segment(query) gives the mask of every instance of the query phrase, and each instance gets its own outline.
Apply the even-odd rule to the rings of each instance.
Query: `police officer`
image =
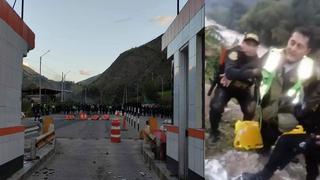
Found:
[[[221,68],[221,72],[219,72],[219,78],[215,92],[214,97],[211,99],[209,116],[211,125],[211,133],[209,139],[212,142],[216,142],[219,138],[220,133],[218,129],[222,114],[226,105],[231,98],[236,98],[241,106],[241,109],[244,115],[243,119],[248,120],[253,120],[255,113],[256,102],[251,89],[255,82],[255,78],[260,76],[261,73],[259,67],[260,62],[257,55],[257,50],[259,43],[259,39],[257,35],[253,33],[247,33],[244,38],[243,42],[238,46],[228,51],[227,57],[225,61],[225,67]]]
[[[305,158],[307,175],[305,180],[316,180],[319,173],[318,165],[320,161],[320,144],[316,142],[319,137],[315,135],[320,133],[320,123],[319,119],[320,115],[320,80],[318,76],[317,80],[313,81],[308,87],[304,88],[305,93],[304,100],[303,104],[300,104],[295,107],[295,115],[299,121],[306,131],[306,133],[296,134],[287,134],[281,135],[277,142],[273,151],[267,163],[263,169],[259,172],[254,174],[246,173],[242,175],[244,180],[266,180],[272,177],[273,173],[278,169],[283,169],[290,161],[294,159],[296,155],[300,154],[304,154]]]
[[[314,48],[314,36],[312,30],[309,28],[296,28],[292,34],[289,40],[286,48],[281,51],[282,55],[280,67],[283,67],[279,73],[274,77],[283,77],[281,93],[288,92],[282,96],[289,96],[286,98],[278,96],[277,106],[271,106],[274,107],[278,107],[276,112],[278,115],[278,122],[281,123],[281,119],[279,119],[279,114],[291,114],[295,116],[286,115],[285,124],[290,127],[290,122],[294,122],[291,127],[295,125],[294,121],[296,121],[303,126],[307,133],[293,134],[285,134],[281,135],[276,144],[267,163],[263,169],[257,173],[242,173],[242,179],[247,180],[266,180],[271,178],[277,169],[283,169],[297,154],[304,154],[305,158],[307,175],[306,180],[315,180],[319,174],[318,165],[320,158],[320,146],[316,145],[315,134],[320,134],[320,123],[319,119],[320,113],[320,85],[319,64],[311,60],[309,62],[306,56]],[[296,81],[300,81],[301,87],[298,89],[288,87],[295,87],[294,79]],[[278,89],[279,84],[271,83],[271,87],[268,87],[275,93],[274,87]],[[262,81],[262,95],[265,94],[263,87],[266,83]],[[291,97],[292,93],[288,93],[291,89],[291,92],[295,91],[295,96]],[[303,93],[303,96],[298,97],[296,96]],[[276,59],[273,59],[273,63],[276,63]],[[273,94],[267,93],[270,97]],[[292,68],[287,70],[288,66]],[[267,80],[268,76],[263,78]],[[266,122],[262,127],[267,125]],[[281,127],[280,123],[277,128]],[[300,76],[303,75],[303,80]]]
[[[262,113],[262,126],[261,131],[264,147],[261,154],[268,154],[271,147],[282,133],[291,130],[298,124],[298,120],[294,116],[294,107],[301,99],[303,94],[302,89],[312,76],[313,62],[311,59],[306,56],[310,52],[313,45],[313,34],[310,28],[300,27],[294,30],[284,49],[270,49],[266,55],[264,60],[264,64],[262,69],[263,73],[263,79],[260,85],[260,89]]]

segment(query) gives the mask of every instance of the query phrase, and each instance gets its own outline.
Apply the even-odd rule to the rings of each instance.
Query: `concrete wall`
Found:
[[[21,125],[21,98],[22,76],[22,63],[23,55],[27,53],[28,49],[28,45],[24,39],[18,34],[4,21],[0,18],[0,168],[4,166],[7,163],[19,157],[23,156],[24,152],[24,133],[23,128]],[[24,165],[19,163],[19,165],[13,165],[15,166]]]

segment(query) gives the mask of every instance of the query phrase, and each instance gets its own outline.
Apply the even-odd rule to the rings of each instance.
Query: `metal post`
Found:
[[[62,75],[61,86],[61,102],[63,102],[63,73],[62,71]]]
[[[62,82],[63,86],[63,90],[62,88],[63,92],[62,90],[63,99],[63,103],[65,100],[65,95],[64,91],[65,87],[65,83],[66,75],[71,72],[69,71],[63,75],[63,84]]]
[[[84,91],[85,95],[85,99],[84,100],[86,105],[87,100],[86,102],[86,95],[87,87],[85,87],[85,93]]]
[[[126,89],[126,105],[128,102],[128,95],[127,86]]]
[[[161,78],[162,82],[162,93],[161,94],[163,100],[163,78]]]
[[[102,104],[102,100],[103,94],[102,90],[100,90],[100,104]]]
[[[64,102],[64,86],[65,76],[64,74],[62,81],[62,102]]]
[[[163,77],[161,75],[157,76],[161,79],[161,99],[163,99]]]
[[[137,84],[137,106],[138,104],[138,82]]]
[[[32,138],[31,143],[31,147],[30,158],[31,160],[35,160],[36,158],[36,138]]]
[[[24,0],[22,0],[21,13],[21,18],[23,21],[24,17]]]
[[[41,75],[42,77],[41,72],[41,68],[42,56],[40,56],[40,66],[39,73],[40,71],[39,82],[39,102],[41,108]]]
[[[178,15],[180,10],[179,5],[179,0],[177,0],[177,15]]]
[[[39,84],[39,103],[41,108],[41,88],[42,90],[41,83],[41,79],[42,73],[41,72],[42,58],[44,56],[51,51],[49,49],[47,52],[40,56],[40,65],[39,72],[40,70]]]

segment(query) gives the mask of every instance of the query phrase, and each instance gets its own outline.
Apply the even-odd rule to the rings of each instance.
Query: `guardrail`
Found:
[[[53,119],[50,117],[45,117],[43,123],[34,123],[30,124],[25,127],[25,138],[27,139],[31,139],[30,144],[30,156],[27,160],[31,161],[37,159],[36,152],[48,144],[54,143],[55,137],[55,130],[53,122]],[[41,133],[43,132],[44,134]]]
[[[35,145],[37,149],[39,149],[46,145],[47,144],[52,142],[55,138],[55,132],[54,130],[50,130],[50,131],[36,138],[36,143]]]
[[[25,127],[25,132],[24,130],[25,134],[25,138],[31,138],[29,137],[39,136],[41,133],[41,127],[40,123],[27,127]]]

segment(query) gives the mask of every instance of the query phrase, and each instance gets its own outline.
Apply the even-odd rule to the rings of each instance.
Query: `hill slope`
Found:
[[[161,51],[161,36],[139,47],[133,48],[122,53],[107,70],[100,75],[95,81],[88,86],[88,91],[93,97],[98,103],[100,99],[105,103],[122,103],[122,98],[126,87],[127,89],[129,101],[137,96],[137,85],[138,87],[138,92],[139,96],[144,96],[144,92],[147,91],[147,87],[152,83],[154,84],[155,91],[161,91],[161,78],[163,78],[164,85],[164,89],[170,89],[171,65],[171,61],[166,59],[166,53]]]
[[[39,74],[29,67],[24,65],[23,66],[23,77],[22,90],[39,88]],[[58,90],[61,88],[61,83],[56,81],[50,80],[44,76],[42,76],[41,78],[42,87],[45,88],[51,89]]]

